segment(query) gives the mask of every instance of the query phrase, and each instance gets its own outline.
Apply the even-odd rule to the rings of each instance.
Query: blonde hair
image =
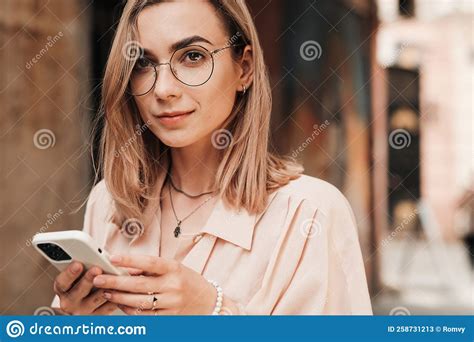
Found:
[[[132,97],[128,96],[127,88],[134,61],[123,57],[124,46],[137,39],[136,23],[138,15],[144,8],[160,2],[147,0],[129,0],[125,7],[118,25],[106,67],[102,91],[101,114],[106,117],[101,138],[99,159],[106,185],[113,199],[115,208],[113,220],[118,224],[129,218],[145,220],[144,213],[146,208],[156,196],[153,192],[160,173],[167,172],[166,168],[169,151],[150,130],[145,129],[139,133],[137,129],[146,126],[141,117]],[[271,107],[272,107],[271,90],[262,51],[252,17],[244,1],[215,1],[211,2],[231,37],[234,29],[246,45],[250,44],[253,52],[254,64],[254,73],[253,82],[246,94],[237,96],[233,109],[223,126],[232,134],[231,144],[225,149],[218,151],[223,154],[216,175],[215,183],[220,190],[219,194],[227,205],[236,208],[244,208],[251,213],[261,213],[266,207],[269,194],[290,181],[299,177],[303,170],[302,166],[289,157],[280,157],[268,151]],[[130,136],[135,140],[130,143]],[[120,158],[116,157],[120,150]],[[96,171],[96,183],[98,179]]]

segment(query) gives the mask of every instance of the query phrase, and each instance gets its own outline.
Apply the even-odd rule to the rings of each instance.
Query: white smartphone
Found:
[[[129,273],[125,270],[115,266],[109,261],[107,253],[99,247],[93,238],[85,232],[77,230],[72,230],[68,231],[62,231],[36,234],[31,242],[39,252],[52,264],[60,271],[63,271],[73,260],[81,262],[84,266],[84,271],[94,266],[100,267],[104,273],[115,275],[128,275]],[[126,315],[122,310],[117,309],[110,315]]]
[[[62,271],[74,260],[82,263],[86,269],[96,266],[102,269],[105,273],[115,275],[128,275],[127,271],[115,266],[109,261],[107,253],[99,247],[93,238],[85,232],[77,230],[71,230],[69,231],[64,231],[41,233],[35,235],[32,242],[36,249],[52,264],[59,270]]]

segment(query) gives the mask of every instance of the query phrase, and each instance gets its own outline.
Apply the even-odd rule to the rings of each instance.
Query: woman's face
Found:
[[[210,142],[210,136],[225,120],[230,114],[233,107],[237,91],[241,91],[245,80],[244,69],[232,59],[231,49],[229,48],[214,55],[214,69],[211,77],[206,83],[195,87],[184,84],[175,78],[168,65],[157,66],[158,74],[154,89],[142,96],[134,96],[143,121],[149,123],[149,128],[161,142],[171,147],[184,147],[206,139]],[[168,63],[174,50],[172,46],[189,38],[194,37],[189,43],[193,45],[200,45],[211,51],[228,45],[230,39],[219,17],[210,3],[203,1],[182,1],[178,2],[165,2],[145,8],[138,16],[139,45],[146,51],[144,56],[156,63]],[[198,58],[192,55],[186,58]],[[190,114],[176,115],[183,112]]]

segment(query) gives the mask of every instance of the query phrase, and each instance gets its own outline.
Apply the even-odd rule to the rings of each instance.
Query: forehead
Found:
[[[137,24],[140,44],[146,49],[157,52],[165,53],[172,44],[178,41],[191,36],[198,35],[203,37],[215,44],[224,43],[226,38],[226,33],[223,25],[216,11],[211,3],[207,1],[178,1],[174,2],[164,2],[147,7],[139,14]]]

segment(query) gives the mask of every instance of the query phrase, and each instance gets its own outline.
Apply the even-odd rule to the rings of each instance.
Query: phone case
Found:
[[[109,261],[107,253],[99,247],[93,238],[83,231],[75,230],[71,230],[69,231],[65,231],[42,233],[36,234],[33,239],[32,242],[36,249],[51,263],[60,271],[64,270],[70,263],[73,260],[83,263],[86,269],[96,266],[100,267],[104,272],[104,273],[116,275],[126,275],[129,273],[123,269],[116,267]],[[51,258],[42,250],[37,246],[43,243],[50,243],[60,246],[72,259],[58,261]]]

